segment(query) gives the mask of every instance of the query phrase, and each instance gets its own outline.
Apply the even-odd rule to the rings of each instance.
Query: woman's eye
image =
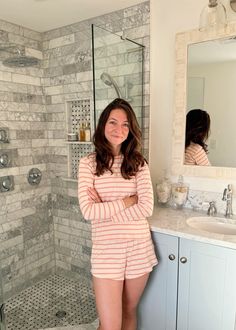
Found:
[[[129,124],[127,123],[123,125],[125,126],[123,127],[125,127],[129,128]]]

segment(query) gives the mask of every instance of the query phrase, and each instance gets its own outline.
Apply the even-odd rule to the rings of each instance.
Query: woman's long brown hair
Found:
[[[198,144],[207,152],[207,145],[205,142],[207,139],[209,135],[210,129],[210,118],[209,114],[205,111],[200,109],[194,109],[190,111],[189,111],[186,117],[186,126],[185,145],[186,149],[190,144],[192,142]]]
[[[130,104],[126,101],[122,99],[118,98],[109,104],[103,111],[100,116],[98,124],[93,137],[93,142],[95,146],[96,162],[96,175],[99,176],[108,170],[112,173],[112,166],[114,162],[114,157],[111,146],[105,136],[105,126],[112,110],[116,109],[120,109],[124,110],[127,116],[128,121],[129,125],[129,133],[127,139],[122,143],[121,148],[121,153],[124,157],[121,167],[121,173],[124,179],[129,179],[133,176],[138,172],[139,168],[143,166],[146,160],[141,153],[141,131],[134,112]]]

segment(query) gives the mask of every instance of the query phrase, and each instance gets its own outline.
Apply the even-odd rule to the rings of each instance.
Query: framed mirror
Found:
[[[208,158],[212,166],[231,167],[236,167],[236,151],[236,138],[235,134],[236,112],[236,99],[235,95],[236,77],[236,36],[219,39],[206,41],[188,45],[187,68],[187,78],[186,113],[193,109],[204,109],[209,115],[211,119],[210,132],[209,138],[206,142],[208,146]]]
[[[172,173],[175,175],[184,174],[182,175],[224,178],[236,178],[236,98],[234,98],[236,82],[236,24],[230,24],[224,29],[216,31],[204,32],[200,32],[196,30],[187,31],[176,35],[176,56],[175,97],[175,108],[173,122],[172,165]],[[208,157],[212,166],[202,166],[184,165],[185,137],[186,115],[191,109],[202,109],[207,111],[211,118],[211,126],[209,138],[206,143],[208,144]]]

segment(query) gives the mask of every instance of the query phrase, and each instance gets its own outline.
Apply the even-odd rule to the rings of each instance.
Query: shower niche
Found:
[[[86,99],[77,99],[66,101],[67,132],[66,141],[68,145],[69,152],[68,153],[68,177],[72,179],[77,180],[77,174],[78,164],[80,159],[93,151],[93,145],[91,141],[94,128],[94,119],[93,112],[91,108],[92,100],[88,98]]]

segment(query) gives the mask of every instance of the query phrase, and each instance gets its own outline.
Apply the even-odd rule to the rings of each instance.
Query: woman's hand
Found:
[[[89,197],[93,202],[98,203],[102,202],[102,201],[95,188],[89,188],[88,187],[87,192],[89,196]]]
[[[131,207],[132,206],[138,203],[138,197],[137,195],[133,195],[129,197],[125,197],[123,200],[124,204],[125,204],[125,208]]]

